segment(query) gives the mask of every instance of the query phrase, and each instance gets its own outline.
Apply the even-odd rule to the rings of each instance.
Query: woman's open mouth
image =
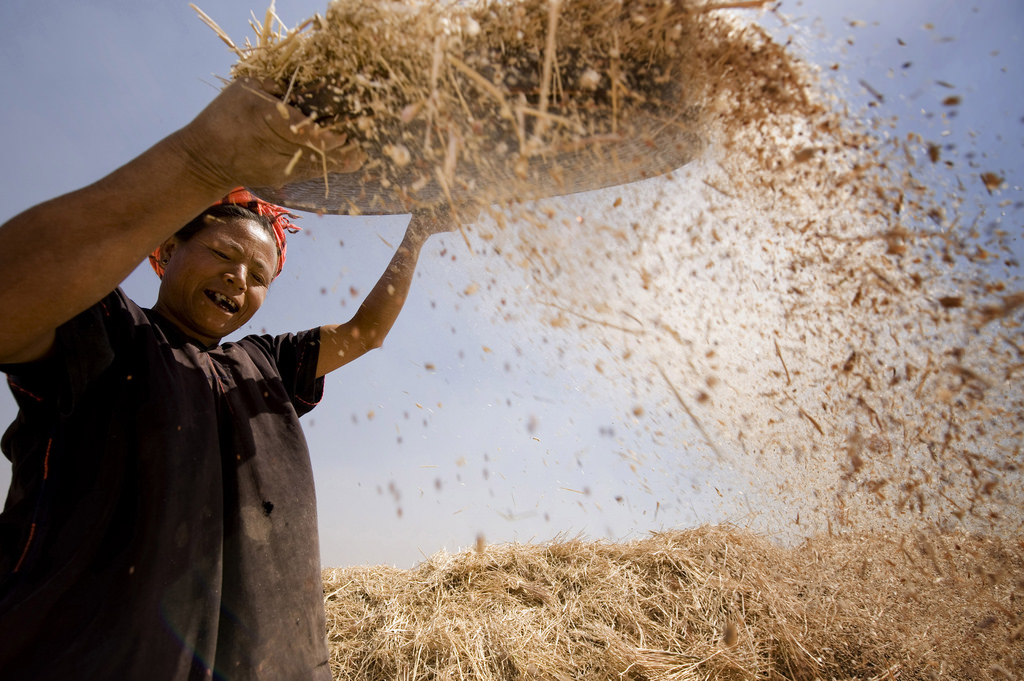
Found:
[[[207,288],[204,292],[209,299],[226,311],[232,314],[238,312],[239,306],[232,300],[226,296],[218,292],[208,289]]]

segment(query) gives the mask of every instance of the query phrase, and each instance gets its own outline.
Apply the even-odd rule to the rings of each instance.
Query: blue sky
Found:
[[[539,323],[528,305],[518,304],[512,319],[501,319],[501,300],[529,301],[524,281],[502,274],[468,251],[460,238],[446,236],[433,239],[423,258],[412,296],[384,348],[328,377],[325,401],[304,420],[316,474],[324,565],[393,563],[406,568],[433,552],[472,546],[480,533],[490,542],[545,540],[562,535],[621,540],[653,530],[748,517],[752,497],[739,472],[717,464],[689,429],[656,436],[631,417],[636,401],[592,368],[600,351]],[[5,36],[0,45],[0,91],[5,92],[0,127],[5,168],[0,190],[0,219],[99,178],[189,120],[215,95],[218,75],[227,75],[235,58],[184,2],[6,0],[0,9]],[[854,100],[864,96],[860,78],[886,95],[885,113],[900,115],[901,126],[978,153],[987,168],[1007,176],[1006,198],[1020,200],[1024,103],[1022,88],[1024,8],[1017,0],[861,2],[783,2],[781,9],[804,29],[799,42],[821,64],[840,62]],[[250,329],[277,333],[347,319],[384,267],[402,234],[406,218],[304,217],[303,232],[291,238],[288,265]],[[210,0],[198,4],[239,42],[247,35],[250,9],[262,16],[263,7],[235,0]],[[125,290],[144,306],[154,301],[157,281],[146,266],[126,280]],[[291,26],[323,9],[323,2],[278,0],[277,13]],[[938,117],[940,98],[951,92],[937,81],[951,83],[964,100],[956,119]],[[14,419],[13,399],[0,395],[0,422]],[[0,487],[6,488],[10,470],[0,465]],[[1019,213],[1008,226],[1020,238]],[[779,22],[768,16],[763,23],[775,30]]]

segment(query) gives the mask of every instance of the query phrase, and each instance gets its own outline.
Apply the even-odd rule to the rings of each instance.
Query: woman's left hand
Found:
[[[461,225],[474,221],[480,213],[480,207],[473,205],[460,206],[454,211],[448,204],[438,207],[414,212],[407,229],[407,235],[416,238],[422,242],[434,234],[458,231]]]

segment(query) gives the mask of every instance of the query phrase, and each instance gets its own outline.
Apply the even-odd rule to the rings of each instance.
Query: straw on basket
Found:
[[[691,161],[701,151],[700,105],[688,84],[687,43],[694,15],[708,11],[705,3],[655,0],[485,0],[467,3],[365,3],[358,0],[332,0],[324,17],[316,16],[294,31],[271,31],[272,10],[258,29],[259,45],[242,49],[229,42],[241,57],[232,75],[275,80],[290,102],[360,144],[368,159],[357,173],[326,173],[322,179],[295,183],[278,190],[260,190],[266,198],[293,208],[332,213],[399,213],[440,204],[490,203],[566,194],[639,180],[671,171]]]

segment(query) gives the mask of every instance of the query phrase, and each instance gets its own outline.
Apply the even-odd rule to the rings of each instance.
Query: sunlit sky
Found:
[[[388,563],[406,567],[437,551],[470,547],[481,534],[490,542],[543,541],[562,535],[623,540],[654,530],[748,518],[760,500],[729,466],[715,466],[692,434],[683,431],[654,443],[632,420],[633,402],[593,371],[593,358],[574,358],[572,331],[544,328],[526,305],[516,305],[514,319],[501,319],[500,300],[530,300],[516,276],[503,281],[455,235],[431,240],[406,308],[383,348],[329,376],[324,401],[304,419],[317,485],[323,565]],[[94,181],[191,119],[215,95],[219,76],[227,76],[235,57],[184,2],[5,0],[2,6],[0,145],[5,167],[0,190],[0,219],[4,220],[38,202]],[[1018,0],[966,2],[929,0],[869,1],[783,1],[779,10],[803,30],[798,46],[820,64],[840,63],[854,99],[865,95],[860,79],[885,95],[884,113],[899,115],[905,129],[969,141],[1008,180],[1007,197],[1021,200],[1024,7]],[[408,218],[306,216],[290,241],[288,265],[249,330],[280,333],[348,319],[386,265]],[[266,9],[242,0],[209,0],[199,5],[239,42],[249,35],[249,11]],[[146,265],[124,282],[128,294],[145,307],[155,300],[157,280]],[[290,26],[324,9],[324,0],[277,0],[277,14]],[[965,98],[954,125],[935,115],[941,80]],[[0,422],[10,423],[16,411],[7,391],[0,395]],[[630,469],[627,452],[645,451],[652,466]],[[9,465],[0,465],[0,488],[9,484]],[[778,18],[768,15],[761,20],[770,30],[780,29]]]

